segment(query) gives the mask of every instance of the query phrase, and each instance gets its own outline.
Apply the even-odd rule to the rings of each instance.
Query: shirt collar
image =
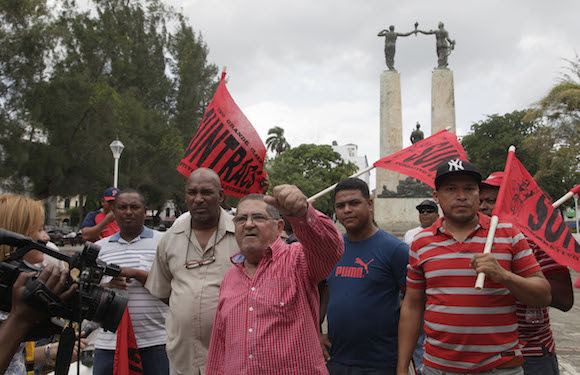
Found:
[[[134,239],[130,242],[132,242],[138,239],[153,238],[154,234],[153,230],[145,226],[143,226],[142,232]],[[122,233],[118,232],[110,237],[109,238],[109,242],[119,242],[121,239],[121,234]]]
[[[235,233],[235,227],[233,223],[233,216],[227,213],[224,209],[220,207],[220,216],[218,224],[218,235],[220,238],[228,232]],[[191,216],[187,216],[189,217],[178,221],[177,223],[174,223],[174,233],[189,232],[191,227]]]

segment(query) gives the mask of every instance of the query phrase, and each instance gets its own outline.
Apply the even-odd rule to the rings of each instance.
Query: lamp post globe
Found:
[[[113,186],[117,188],[118,182],[118,162],[122,152],[124,150],[124,146],[122,142],[117,139],[110,144],[110,148],[113,154],[114,160],[114,181]]]

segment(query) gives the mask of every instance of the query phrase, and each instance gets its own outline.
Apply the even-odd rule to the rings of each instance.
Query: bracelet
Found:
[[[54,366],[55,364],[55,360],[51,358],[50,353],[51,346],[52,344],[50,343],[46,345],[44,349],[45,359],[45,364],[49,366]]]

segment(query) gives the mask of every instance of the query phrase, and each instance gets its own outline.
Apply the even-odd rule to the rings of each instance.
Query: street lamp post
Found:
[[[110,144],[110,148],[113,154],[114,160],[114,181],[113,185],[116,189],[117,188],[118,182],[118,162],[122,152],[124,148],[124,145],[118,139],[114,141]]]

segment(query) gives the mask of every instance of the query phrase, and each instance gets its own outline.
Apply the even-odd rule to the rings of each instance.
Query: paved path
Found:
[[[580,375],[580,289],[574,288],[575,302],[571,310],[565,313],[555,308],[550,308],[550,315],[552,330],[556,343],[556,347],[560,368],[561,375]],[[571,270],[572,281],[573,283],[580,274],[580,273]]]

